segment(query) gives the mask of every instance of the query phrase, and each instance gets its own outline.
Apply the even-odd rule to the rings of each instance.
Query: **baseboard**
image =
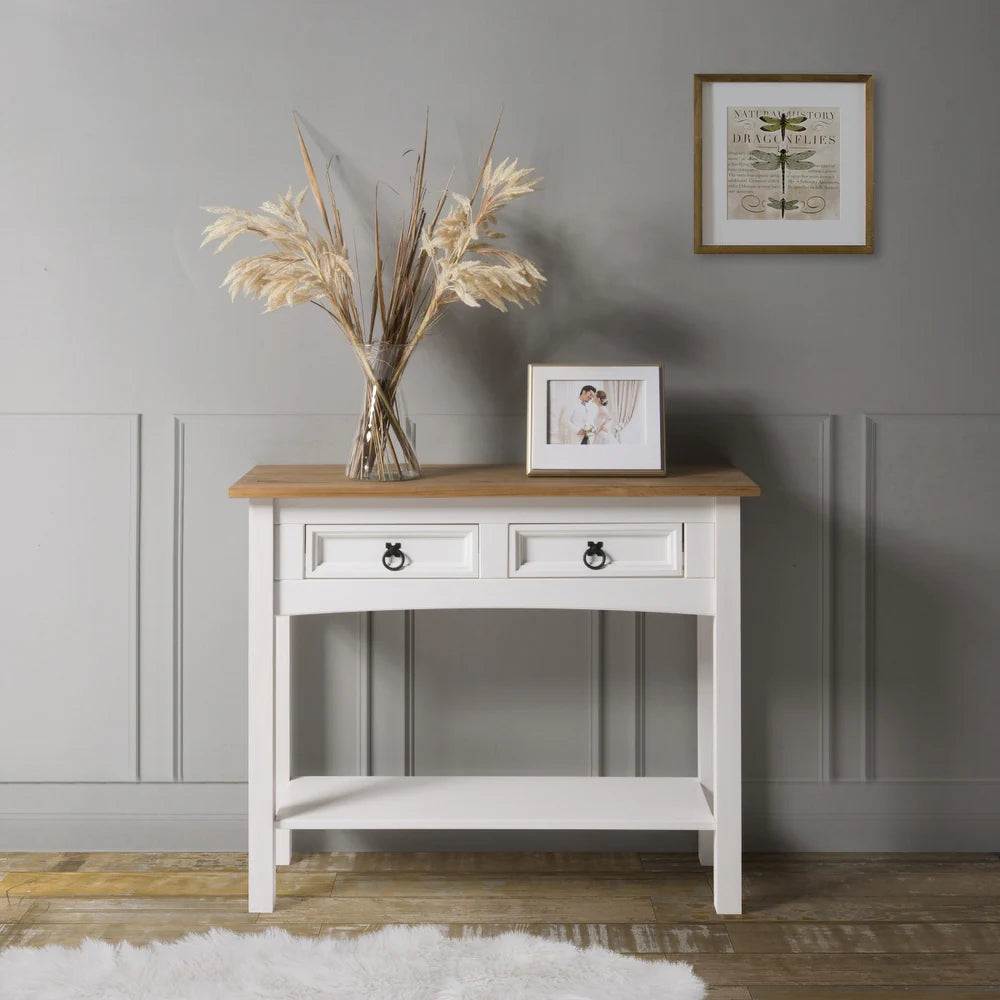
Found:
[[[744,844],[746,851],[993,851],[1000,842],[1000,781],[931,782],[915,781],[877,781],[873,782],[747,782],[744,787]],[[246,847],[246,786],[238,783],[142,783],[134,784],[0,784],[0,851],[244,851]],[[295,833],[295,850],[387,851],[486,850],[561,851],[695,851],[695,835],[687,832],[605,831],[468,831],[348,832],[304,831]]]
[[[880,779],[871,781],[791,782],[748,781],[744,783],[744,847],[749,851],[994,851],[1000,843],[1000,781],[986,779],[954,781]]]
[[[157,817],[141,814],[66,814],[0,814],[0,851],[164,851],[203,851],[207,852],[246,851],[246,815],[178,814]]]

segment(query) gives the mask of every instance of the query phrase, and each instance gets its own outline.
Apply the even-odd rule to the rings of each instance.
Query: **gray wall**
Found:
[[[1000,553],[993,517],[1000,429],[996,324],[997,144],[989,100],[999,89],[1000,6],[989,0],[684,0],[680,2],[264,2],[5,0],[0,45],[4,109],[0,460],[5,487],[0,495],[0,847],[239,848],[244,842],[244,503],[226,500],[225,487],[255,462],[343,461],[361,385],[347,346],[316,309],[268,314],[217,289],[230,260],[198,249],[204,204],[253,205],[303,181],[290,112],[300,111],[321,154],[336,154],[346,222],[364,248],[375,180],[404,189],[426,107],[431,109],[431,184],[443,184],[452,163],[463,191],[501,105],[505,115],[497,150],[540,169],[547,189],[510,212],[509,231],[539,259],[550,280],[541,307],[511,315],[457,308],[415,358],[406,384],[424,461],[521,460],[525,363],[608,360],[666,365],[669,458],[728,458],[761,482],[765,496],[745,504],[745,753],[747,846],[774,849],[983,849],[995,847],[1000,821],[997,725]],[[692,626],[682,618],[622,614],[438,613],[297,621],[297,769],[456,770],[586,773],[596,759],[608,774],[690,772],[694,757]],[[691,251],[692,74],[723,71],[873,73],[876,79],[876,255],[696,257]],[[545,838],[524,836],[352,838],[353,845],[529,845]],[[663,845],[667,840],[606,836],[572,843]],[[359,709],[358,678],[371,669],[370,720]],[[593,665],[605,669],[604,705],[594,706]],[[597,706],[607,722],[595,745],[589,723]],[[383,186],[387,218],[398,204]]]

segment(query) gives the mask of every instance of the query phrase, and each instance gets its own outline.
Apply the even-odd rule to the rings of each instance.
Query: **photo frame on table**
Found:
[[[662,369],[661,365],[540,365],[528,365],[527,470],[528,476],[665,475]]]
[[[704,253],[873,253],[873,80],[871,75],[699,74],[694,77],[694,252]]]

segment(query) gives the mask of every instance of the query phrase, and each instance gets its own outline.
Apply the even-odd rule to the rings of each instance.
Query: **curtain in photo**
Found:
[[[611,380],[603,382],[608,395],[608,402],[612,413],[615,439],[621,444],[621,432],[633,419],[641,393],[642,380]]]

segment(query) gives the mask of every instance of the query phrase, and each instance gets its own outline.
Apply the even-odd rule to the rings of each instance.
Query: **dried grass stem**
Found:
[[[505,235],[495,229],[498,214],[510,201],[536,191],[542,178],[506,159],[494,167],[492,153],[500,125],[498,120],[470,198],[451,193],[452,210],[443,215],[450,194],[446,186],[430,219],[422,204],[426,195],[425,174],[428,126],[412,180],[409,214],[396,241],[391,277],[386,289],[382,229],[376,189],[375,214],[375,259],[368,327],[343,235],[342,222],[327,166],[327,199],[323,198],[300,127],[295,127],[308,185],[322,222],[320,230],[311,230],[300,209],[306,190],[264,203],[256,213],[232,207],[208,208],[218,218],[205,228],[202,246],[216,241],[218,253],[242,235],[255,235],[276,249],[235,262],[222,282],[234,298],[239,292],[266,301],[266,311],[310,301],[324,310],[343,331],[361,364],[377,414],[369,426],[375,434],[373,462],[381,478],[402,477],[404,463],[420,469],[394,407],[400,378],[414,350],[451,303],[461,302],[474,308],[485,302],[500,310],[536,302],[546,279],[533,261],[497,244]],[[388,377],[377,378],[365,352],[379,344],[394,350],[395,363]],[[381,331],[376,339],[376,317]]]

